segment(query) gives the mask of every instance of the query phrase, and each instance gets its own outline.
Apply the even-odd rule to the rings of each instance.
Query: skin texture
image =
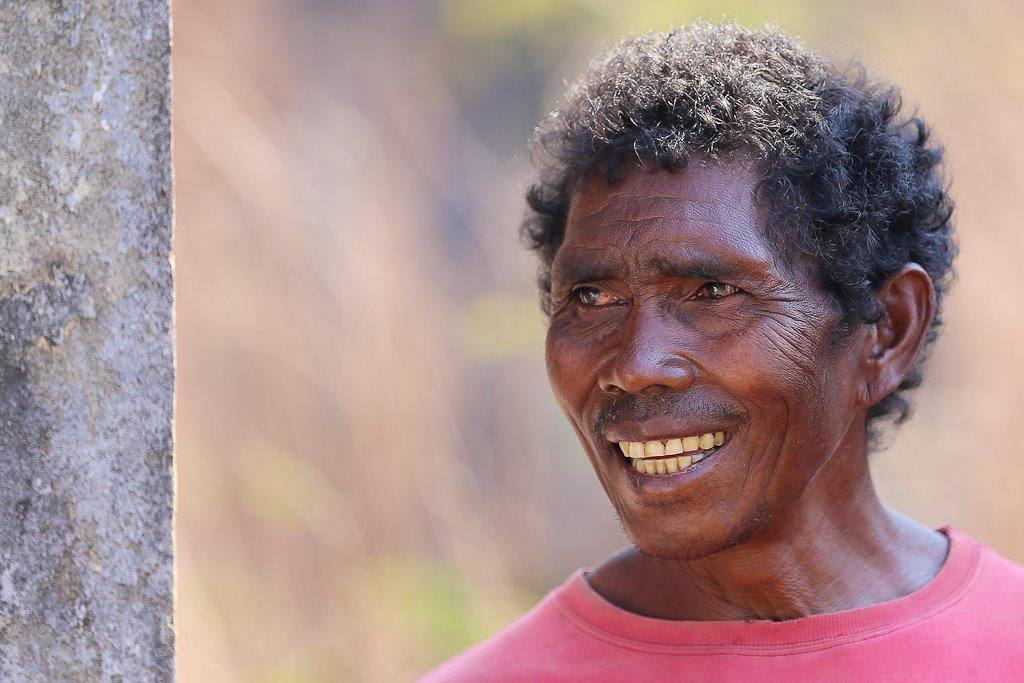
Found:
[[[552,263],[552,314],[545,348],[550,381],[633,545],[590,573],[591,584],[610,601],[638,614],[670,619],[783,619],[853,608],[900,597],[925,585],[940,568],[946,553],[945,537],[886,509],[877,499],[868,470],[867,409],[896,388],[917,358],[934,312],[934,291],[926,272],[910,263],[877,289],[887,313],[877,324],[863,324],[837,342],[833,333],[839,315],[807,263],[785,264],[764,237],[765,205],[756,194],[757,174],[739,160],[723,163],[697,159],[681,172],[634,170],[612,187],[595,174],[572,199],[564,242]],[[672,476],[644,475],[633,470],[615,442],[663,439],[725,430],[727,442],[704,460]]]

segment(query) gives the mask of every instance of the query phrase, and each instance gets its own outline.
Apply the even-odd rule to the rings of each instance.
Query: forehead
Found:
[[[694,159],[685,170],[675,172],[636,170],[628,174],[621,183],[609,186],[601,174],[593,174],[571,201],[564,240],[555,260],[555,269],[565,261],[584,259],[639,261],[652,258],[688,256],[714,259],[737,267],[768,268],[772,266],[774,253],[766,241],[763,229],[766,213],[756,194],[757,174],[739,163],[698,162]]]

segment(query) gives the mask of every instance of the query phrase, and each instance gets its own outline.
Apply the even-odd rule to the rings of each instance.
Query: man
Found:
[[[837,68],[777,31],[700,24],[688,29],[622,41],[597,60],[536,132],[537,179],[529,192],[525,233],[540,256],[542,300],[548,314],[547,363],[550,381],[633,545],[591,570],[578,572],[508,629],[429,674],[427,681],[559,680],[1024,680],[1024,570],[951,528],[932,530],[881,505],[872,484],[867,455],[883,430],[909,416],[908,392],[921,382],[924,353],[936,336],[955,251],[951,223],[952,205],[940,176],[941,155],[920,119],[901,120],[898,92]]]

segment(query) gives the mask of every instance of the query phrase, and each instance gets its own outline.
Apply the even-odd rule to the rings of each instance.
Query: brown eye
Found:
[[[615,304],[620,300],[612,294],[599,288],[591,286],[582,286],[574,289],[572,292],[573,298],[585,307],[600,307]]]
[[[719,282],[710,282],[705,284],[695,293],[693,298],[704,299],[720,299],[737,293],[740,291],[738,287],[728,284]]]

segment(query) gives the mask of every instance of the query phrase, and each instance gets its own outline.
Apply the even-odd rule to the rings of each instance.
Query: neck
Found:
[[[798,503],[788,513],[739,546],[697,560],[683,561],[656,560],[631,549],[614,557],[591,574],[591,584],[610,601],[630,611],[657,618],[682,620],[787,619],[852,609],[902,597],[921,588],[935,576],[945,559],[946,540],[939,534],[885,507],[878,498],[871,480],[865,454],[835,460],[816,476]],[[842,491],[841,497],[829,492]]]

